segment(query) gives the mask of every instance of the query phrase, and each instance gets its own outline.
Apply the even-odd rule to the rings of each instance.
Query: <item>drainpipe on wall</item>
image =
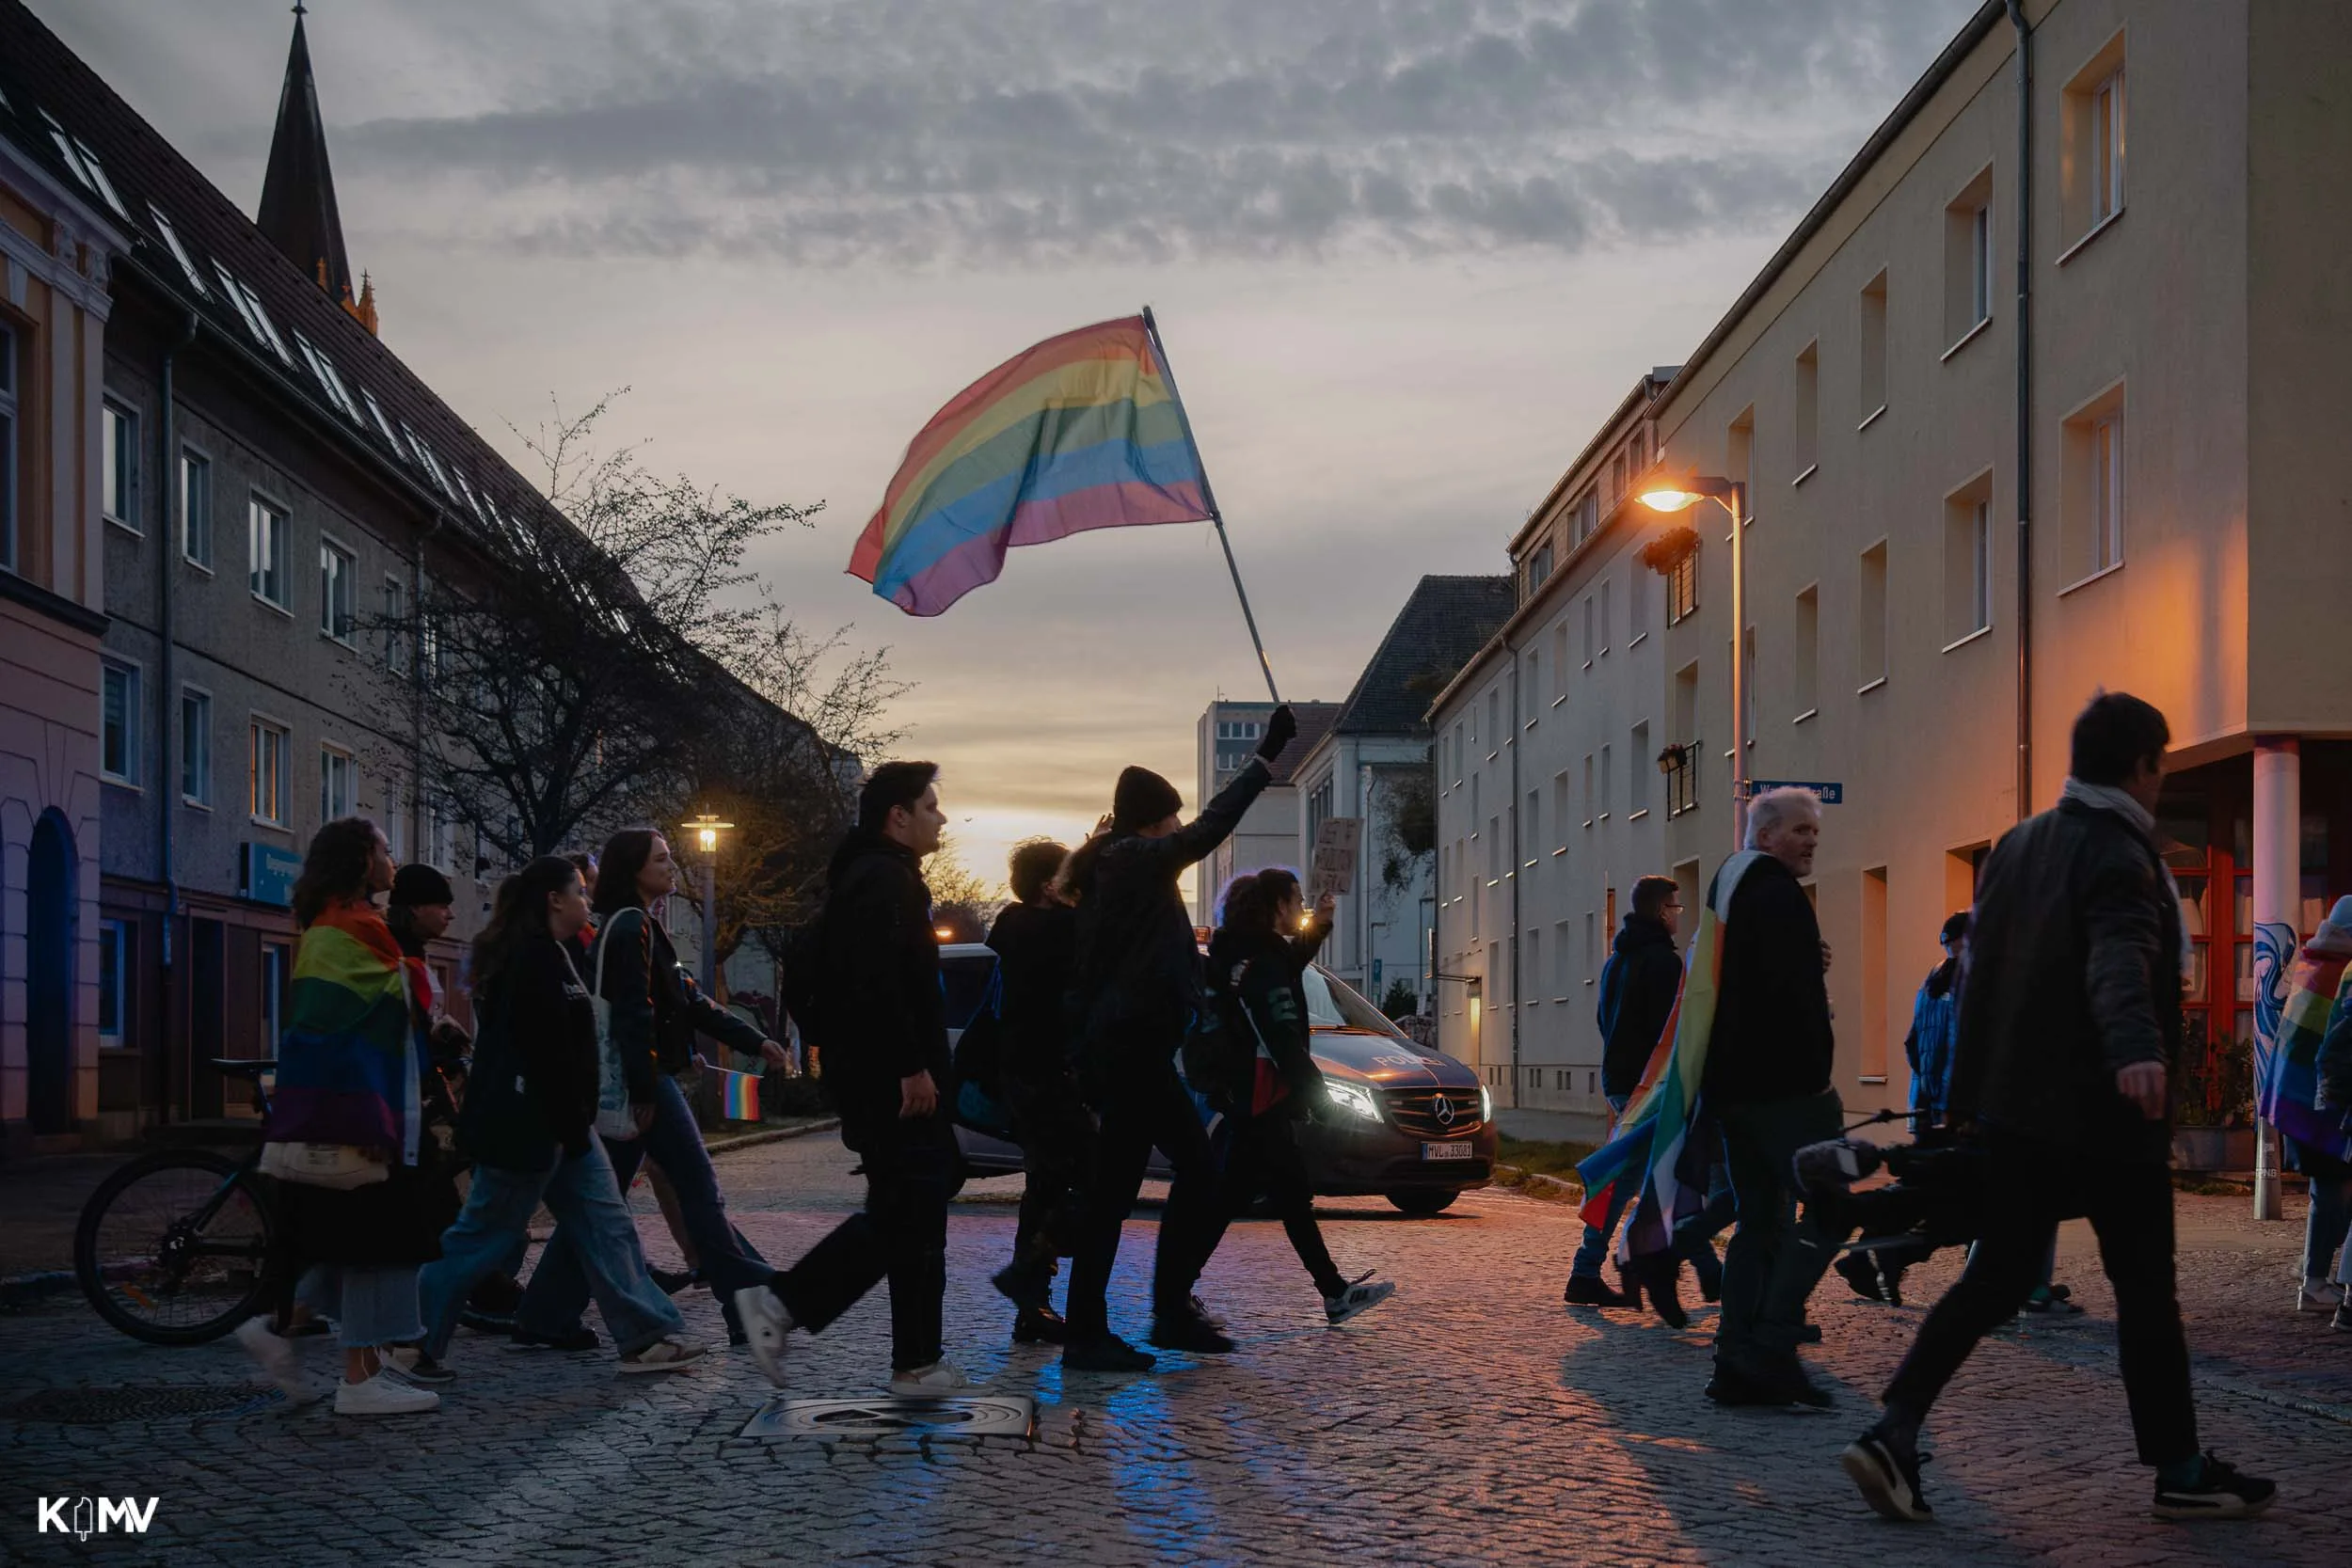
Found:
[[[409,852],[412,859],[425,860],[427,819],[424,799],[423,679],[423,632],[424,550],[445,523],[445,515],[437,505],[430,525],[419,540],[412,562],[411,606],[411,700],[412,732],[410,824]]]
[[[174,930],[182,911],[174,847],[181,768],[175,616],[176,562],[184,526],[176,429],[175,360],[198,337],[199,320],[192,311],[184,313],[180,334],[162,356],[159,371],[161,502],[157,527],[161,690],[158,704],[163,768],[155,788],[160,819],[158,870],[167,896],[160,940],[162,1047],[168,1062],[187,1064],[187,1052],[173,1052],[172,1032],[178,1012],[174,1005]],[[167,1078],[164,1111],[167,1119],[172,1089]]]
[[[2006,0],[2015,37],[2018,122],[2016,328],[2016,534],[2018,641],[2016,688],[2015,819],[2022,822],[2033,810],[2032,721],[2032,598],[2030,333],[2030,246],[2032,174],[2031,103],[2031,36],[2021,0]]]
[[[1510,1042],[1512,1071],[1511,1107],[1519,1108],[1521,1073],[1521,1000],[1522,977],[1519,972],[1520,882],[1518,876],[1523,862],[1520,847],[1521,822],[1517,814],[1519,798],[1519,741],[1522,735],[1520,673],[1516,647],[1505,639],[1504,649],[1510,660],[1509,696],[1505,740],[1510,749],[1510,792],[1503,816],[1513,824],[1509,841],[1509,866],[1511,924],[1504,949],[1512,990],[1506,999],[1510,1009]]]

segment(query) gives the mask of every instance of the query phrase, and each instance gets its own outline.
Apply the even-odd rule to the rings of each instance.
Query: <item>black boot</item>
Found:
[[[1633,1266],[1642,1290],[1647,1293],[1653,1311],[1670,1327],[1677,1330],[1687,1327],[1690,1317],[1678,1299],[1679,1259],[1671,1254],[1661,1254],[1636,1260]]]
[[[1049,1306],[1023,1307],[1017,1314],[1012,1335],[1015,1344],[1061,1344],[1067,1343],[1067,1324],[1063,1317]]]

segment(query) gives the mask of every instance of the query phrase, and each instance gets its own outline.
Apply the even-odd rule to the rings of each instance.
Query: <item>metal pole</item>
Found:
[[[1743,847],[1748,802],[1748,766],[1746,752],[1749,724],[1745,647],[1745,562],[1744,559],[1745,483],[1738,481],[1731,485],[1731,581],[1733,633],[1731,660],[1733,739],[1732,759],[1734,852]]]
[[[699,890],[702,908],[702,949],[700,957],[700,982],[706,996],[715,999],[715,851],[705,859],[699,869]]]
[[[1233,582],[1248,631],[1272,700],[1279,705],[1280,696],[1239,573],[1236,560],[1186,413],[1152,311],[1148,305],[1142,309],[1141,317],[1180,421],[1199,478],[1203,506],[1215,529]]]

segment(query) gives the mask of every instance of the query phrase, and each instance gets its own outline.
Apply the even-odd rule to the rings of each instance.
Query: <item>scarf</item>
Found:
[[[1727,860],[1718,874],[1685,966],[1682,987],[1633,1094],[1606,1144],[1578,1166],[1587,1195],[1581,1212],[1588,1226],[1605,1226],[1613,1194],[1620,1182],[1633,1185],[1641,1200],[1620,1240],[1620,1256],[1658,1254],[1671,1247],[1673,1222],[1704,1201],[1708,1156],[1705,1141],[1692,1139],[1718,994],[1721,963],[1733,897],[1745,874],[1765,858],[1761,851],[1744,850]]]
[[[297,948],[268,1128],[269,1141],[315,1143],[399,1150],[402,1164],[416,1164],[421,1122],[421,1029],[411,995],[410,967],[380,914],[366,902],[330,906],[303,932]]]
[[[2122,816],[2153,845],[2155,823],[2153,814],[2130,794],[2117,786],[2089,784],[2070,775],[2063,784],[2060,800]],[[2184,977],[2192,972],[2194,948],[2185,922],[2181,922],[2179,965]],[[2182,896],[2170,870],[2158,851],[2155,859],[2168,895],[2177,911]]]

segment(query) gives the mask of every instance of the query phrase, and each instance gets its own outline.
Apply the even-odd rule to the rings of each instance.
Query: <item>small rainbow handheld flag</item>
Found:
[[[1009,549],[1097,529],[1213,520],[1215,508],[1191,432],[1147,312],[1078,329],[1035,345],[963,389],[916,435],[852,554],[847,570],[911,615],[936,616],[967,592],[999,576]]]
[[[730,1120],[760,1121],[759,1094],[759,1075],[712,1068],[720,1077],[721,1115]]]

